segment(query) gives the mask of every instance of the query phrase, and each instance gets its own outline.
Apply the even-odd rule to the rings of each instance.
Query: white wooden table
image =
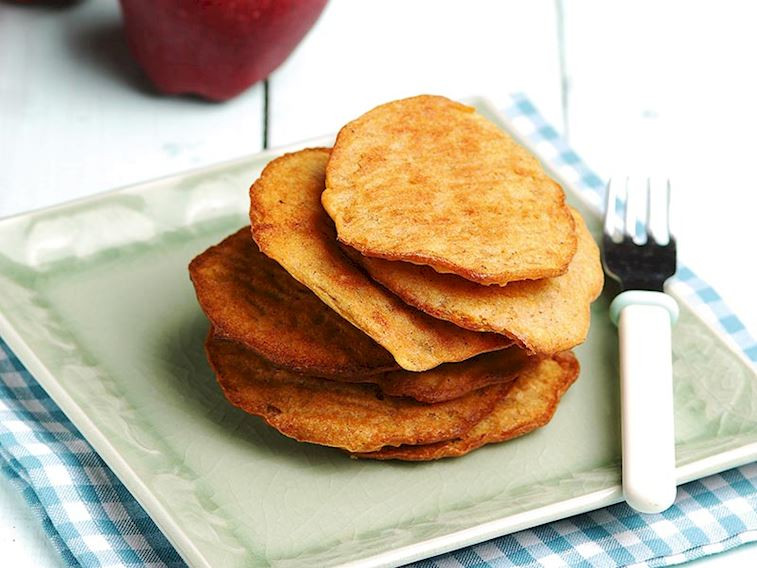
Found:
[[[67,7],[0,4],[0,217],[260,150],[266,144],[274,146],[333,132],[343,123],[381,102],[423,92],[459,98],[481,94],[503,105],[509,92],[524,91],[600,175],[642,172],[667,173],[675,180],[673,222],[682,260],[716,288],[753,333],[757,328],[754,294],[757,196],[757,178],[751,169],[757,128],[757,81],[753,72],[757,38],[753,31],[757,4],[735,1],[683,2],[583,0],[432,0],[333,0],[307,38],[268,82],[267,133],[262,83],[231,102],[216,105],[189,98],[164,98],[154,95],[127,51],[115,0],[90,0]],[[31,514],[5,478],[0,477],[0,550],[10,566],[58,566],[62,564]],[[695,564],[722,566],[757,565],[757,547],[749,546]]]

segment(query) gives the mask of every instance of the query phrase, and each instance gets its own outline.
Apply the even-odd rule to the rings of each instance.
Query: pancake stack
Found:
[[[530,153],[472,109],[439,96],[420,96],[384,104],[343,127],[333,149],[313,147],[271,161],[250,189],[250,225],[194,258],[189,268],[200,305],[212,324],[205,350],[227,400],[296,440],[341,448],[354,457],[419,461],[462,455],[485,444],[507,440],[541,427],[551,419],[563,394],[578,376],[579,364],[570,349],[586,339],[591,302],[599,295],[603,280],[598,250],[581,217],[566,205],[563,192]]]

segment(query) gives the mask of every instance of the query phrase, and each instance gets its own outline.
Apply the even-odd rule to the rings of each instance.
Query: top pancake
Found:
[[[249,227],[245,227],[208,249],[190,262],[189,271],[200,304],[219,336],[238,341],[280,367],[299,372],[330,378],[365,376],[397,368],[392,355],[324,304],[307,288],[292,278],[284,269],[259,251],[250,234]]]
[[[500,335],[467,331],[449,323],[431,317],[407,305],[369,278],[346,257],[338,245],[333,224],[321,205],[320,198],[324,185],[325,171],[330,151],[326,149],[309,149],[283,156],[269,163],[250,190],[252,234],[262,252],[278,262],[297,280],[312,290],[321,300],[388,350],[400,366],[410,371],[424,371],[445,362],[462,361],[480,353],[501,349],[510,344],[510,340]]]
[[[440,274],[429,268],[408,263],[365,257],[353,252],[349,255],[368,270],[370,275],[408,303],[431,315],[444,319],[471,330],[497,332],[508,336],[524,349],[541,354],[551,354],[567,350],[583,342],[589,329],[591,303],[601,291],[604,279],[597,246],[579,214],[573,210],[578,238],[577,251],[564,275],[552,278],[512,282],[505,286],[482,286],[451,274]]]
[[[565,272],[576,248],[573,219],[565,204],[562,188],[545,174],[537,159],[496,126],[470,108],[442,97],[425,95],[383,104],[341,128],[328,167],[322,203],[335,223],[339,240],[368,256],[428,265],[440,272],[450,272],[482,284],[504,284],[513,281],[556,276]]]

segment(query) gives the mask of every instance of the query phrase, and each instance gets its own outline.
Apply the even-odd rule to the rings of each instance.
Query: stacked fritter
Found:
[[[483,445],[520,436],[550,421],[559,399],[578,375],[578,362],[568,350],[584,340],[589,326],[589,307],[603,286],[598,250],[581,217],[565,204],[563,190],[546,175],[535,158],[472,108],[435,96],[419,96],[382,105],[343,127],[333,149],[308,149],[274,159],[251,188],[250,229],[245,227],[191,261],[190,274],[201,306],[212,324],[205,350],[228,400],[296,440],[342,448],[358,458],[425,460],[461,455]]]

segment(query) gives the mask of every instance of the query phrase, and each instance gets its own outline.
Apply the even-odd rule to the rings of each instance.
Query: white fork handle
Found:
[[[676,496],[674,416],[672,376],[671,327],[678,314],[677,304],[671,297],[658,292],[629,291],[619,295],[613,305],[619,329],[620,351],[622,442],[622,472],[624,497],[631,507],[643,513],[657,513],[665,510],[673,504]]]

